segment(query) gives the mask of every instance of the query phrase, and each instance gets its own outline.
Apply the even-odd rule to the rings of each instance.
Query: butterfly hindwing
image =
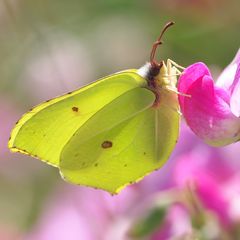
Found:
[[[158,108],[152,106],[155,98],[154,94],[146,89],[137,88],[126,93],[107,105],[100,111],[93,116],[79,129],[65,146],[61,154],[60,169],[63,176],[66,180],[73,183],[96,187],[106,190],[112,193],[116,193],[127,184],[137,181],[152,171],[161,167],[168,158],[174,147],[178,136],[178,125],[179,117],[177,113],[163,105]]]

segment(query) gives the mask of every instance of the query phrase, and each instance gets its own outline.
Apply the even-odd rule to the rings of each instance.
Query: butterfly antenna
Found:
[[[173,25],[174,25],[174,22],[172,21],[165,24],[165,25],[161,32],[159,37],[156,42],[154,42],[151,52],[150,57],[150,62],[152,66],[153,67],[155,68],[156,67],[160,68],[162,65],[163,64],[162,61],[160,63],[155,60],[156,52],[157,49],[159,45],[160,45],[164,42],[161,41],[162,37],[167,29]]]

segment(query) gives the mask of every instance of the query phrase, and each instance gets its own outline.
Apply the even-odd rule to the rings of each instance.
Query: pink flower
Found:
[[[239,99],[240,93],[240,50],[233,61],[223,72],[215,85],[210,72],[205,64],[201,63],[196,63],[186,68],[179,79],[178,90],[179,92],[190,95],[190,97],[179,95],[179,100],[182,112],[188,125],[192,130],[193,132],[210,145],[215,146],[223,146],[234,142],[240,140],[240,103]]]
[[[179,203],[175,203],[170,206],[166,215],[165,220],[160,229],[153,234],[150,239],[153,240],[177,239],[191,239],[192,233],[193,235],[193,230],[191,224],[191,219],[189,214],[188,211],[184,205]]]
[[[192,191],[197,197],[201,203],[205,208],[209,210],[217,216],[221,223],[225,226],[229,226],[231,222],[231,217],[230,219],[229,212],[230,204],[225,194],[223,186],[232,176],[233,172],[222,160],[218,155],[216,151],[212,151],[204,146],[200,146],[191,152],[190,152],[179,157],[178,162],[176,165],[174,176],[176,184],[181,189],[185,189],[188,191]],[[218,165],[215,163],[218,162]]]
[[[87,188],[80,188],[76,186],[72,186],[66,185],[66,188],[61,188],[58,194],[54,196],[51,203],[48,205],[46,210],[35,227],[28,235],[25,239],[28,240],[48,240],[50,235],[52,240],[67,239],[75,240],[79,239],[90,240],[117,240],[128,239],[128,233],[134,219],[139,216],[140,212],[147,207],[146,203],[150,202],[155,193],[142,195],[142,191],[139,191],[141,187],[136,185],[123,190],[119,195],[112,196],[104,191]]]

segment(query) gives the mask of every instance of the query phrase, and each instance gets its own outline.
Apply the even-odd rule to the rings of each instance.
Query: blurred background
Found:
[[[148,60],[152,44],[158,36],[164,24],[168,21],[175,21],[176,25],[168,31],[164,38],[164,44],[160,49],[158,57],[162,59],[170,58],[182,66],[187,66],[197,61],[203,61],[209,66],[216,77],[232,60],[239,47],[240,33],[239,0],[118,0],[114,1],[108,0],[89,1],[73,0],[66,1],[60,0],[1,0],[0,5],[0,240],[7,240],[73,240],[82,239],[86,240],[171,239],[240,239],[240,174],[239,143],[218,149],[209,147],[196,138],[183,123],[178,144],[167,164],[160,170],[148,176],[141,182],[125,189],[116,197],[101,191],[68,184],[61,179],[56,169],[30,157],[9,153],[7,143],[11,129],[22,114],[40,102],[77,88],[106,75],[129,68],[138,68]]]

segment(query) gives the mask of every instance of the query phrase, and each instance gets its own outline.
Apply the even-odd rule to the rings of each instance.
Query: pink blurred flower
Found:
[[[192,150],[184,153],[177,159],[173,176],[176,184],[182,191],[192,191],[193,194],[196,195],[202,207],[202,211],[206,209],[218,219],[220,225],[227,229],[233,228],[235,224],[239,224],[240,220],[240,209],[239,205],[240,197],[240,180],[239,176],[240,172],[240,167],[234,164],[235,160],[239,160],[239,156],[235,151],[235,156],[231,156],[228,152],[234,151],[235,145],[233,145],[218,149],[207,146],[199,142]],[[235,146],[239,149],[239,143]]]
[[[137,186],[133,186],[129,187],[116,196],[111,196],[107,193],[86,188],[70,187],[56,195],[51,203],[47,208],[45,212],[35,228],[24,240],[47,240],[50,235],[52,240],[68,239],[75,240],[81,239],[88,240],[128,240],[133,239],[130,233],[135,221],[142,217],[143,213],[148,213],[149,209],[153,209],[156,204],[160,204],[167,201],[164,194],[159,196],[156,192],[148,195],[144,195]],[[169,209],[166,205],[166,215],[163,216],[163,224],[159,224],[154,231],[149,233],[148,237],[153,240],[162,239],[169,239],[165,237],[179,237],[191,233],[191,221],[187,210],[183,205],[178,203],[171,205],[175,200],[169,198]],[[145,235],[141,237],[147,237]]]
[[[177,239],[191,239],[190,237],[192,236],[193,232],[191,223],[191,219],[188,211],[184,205],[179,203],[176,203],[169,207],[168,212],[166,216],[165,221],[161,227],[150,239],[153,240]]]
[[[230,223],[230,217],[228,213],[230,206],[224,193],[222,185],[226,181],[232,176],[232,172],[224,162],[220,160],[217,152],[212,152],[202,146],[202,148],[197,148],[190,152],[182,155],[178,160],[176,167],[174,176],[177,186],[183,189],[194,191],[203,206],[211,211],[218,216],[218,218],[223,225],[228,226]],[[215,164],[217,160],[218,164]]]
[[[179,77],[178,91],[189,95],[192,97],[186,97],[179,94],[179,100],[182,112],[185,118],[187,123],[194,133],[210,145],[217,146],[223,146],[234,142],[240,140],[240,104],[239,100],[240,88],[240,50],[231,64],[223,72],[216,84],[215,84],[209,71],[206,65],[202,63],[196,63],[186,68],[180,78]]]
[[[31,56],[22,77],[24,90],[27,87],[28,92],[34,101],[39,102],[55,96],[60,95],[78,88],[82,85],[87,84],[90,80],[94,79],[94,71],[86,46],[72,36],[64,33],[55,32],[50,34],[46,30],[46,45],[38,51],[34,51]]]
[[[229,206],[228,213],[232,221],[239,224],[240,222],[240,182],[240,178],[239,174],[234,174],[231,179],[225,183],[223,190],[227,200],[229,202]]]
[[[108,193],[102,191],[89,189],[90,188],[80,188],[75,186],[71,187],[68,185],[65,189],[61,190],[59,194],[55,196],[55,197],[35,229],[26,239],[43,240],[49,239],[50,235],[52,240],[69,239],[73,240],[77,239],[92,240],[113,240],[111,239],[120,240],[125,239],[128,229],[130,225],[130,221],[134,213],[134,205],[139,199],[138,192],[131,187],[123,191],[118,196],[112,196]]]

